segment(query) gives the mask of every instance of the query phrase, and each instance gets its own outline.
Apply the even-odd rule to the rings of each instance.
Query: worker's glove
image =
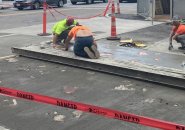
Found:
[[[173,49],[173,45],[171,43],[168,48],[168,50],[172,50]]]

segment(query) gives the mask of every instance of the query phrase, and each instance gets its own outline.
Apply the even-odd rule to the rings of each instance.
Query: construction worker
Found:
[[[93,35],[89,28],[85,27],[87,26],[80,25],[78,25],[76,26],[71,29],[65,42],[65,49],[67,52],[69,45],[69,43],[72,38],[74,38],[75,41],[74,46],[74,51],[75,55],[87,58],[96,59],[100,57],[99,51],[97,49],[97,45],[93,37]]]
[[[179,19],[178,16],[176,16],[173,18],[172,25],[173,25],[172,30],[171,32],[169,42],[170,40],[169,49],[170,51],[173,47],[172,42],[172,40],[175,40],[179,43],[181,43],[181,47],[180,47],[177,49],[185,50],[185,25],[181,24]]]
[[[66,39],[71,28],[71,27],[76,25],[79,23],[75,20],[73,19],[75,18],[69,17],[65,19],[58,22],[53,26],[52,30],[53,34],[53,39],[52,37],[53,42],[53,46],[56,47],[56,46],[60,46],[62,39],[64,44],[65,40]]]

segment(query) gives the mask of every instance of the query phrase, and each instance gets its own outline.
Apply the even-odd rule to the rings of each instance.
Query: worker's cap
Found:
[[[74,18],[70,17],[68,17],[66,21],[66,23],[69,27],[70,26],[73,24],[74,20]]]

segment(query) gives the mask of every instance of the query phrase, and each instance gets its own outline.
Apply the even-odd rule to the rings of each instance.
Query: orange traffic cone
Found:
[[[116,30],[116,23],[115,10],[114,0],[112,0],[112,8],[111,21],[111,36],[106,39],[109,40],[120,40],[120,37],[117,37]]]
[[[43,32],[38,34],[40,36],[47,36],[52,34],[46,33],[46,26],[47,22],[46,24],[47,20],[47,12],[46,14],[47,10],[47,5],[46,0],[44,0],[43,5]]]

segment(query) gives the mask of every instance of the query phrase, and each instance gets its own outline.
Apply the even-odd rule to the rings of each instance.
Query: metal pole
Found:
[[[117,0],[117,14],[120,14],[120,5],[119,0]]]
[[[44,0],[43,7],[43,34],[46,34],[46,16],[47,18],[46,13],[46,8],[47,4],[46,6],[46,0]]]
[[[172,20],[173,16],[173,0],[170,0],[170,20]]]
[[[154,20],[153,22],[154,15],[153,17],[154,9],[154,0],[152,0],[152,25],[154,25]]]

